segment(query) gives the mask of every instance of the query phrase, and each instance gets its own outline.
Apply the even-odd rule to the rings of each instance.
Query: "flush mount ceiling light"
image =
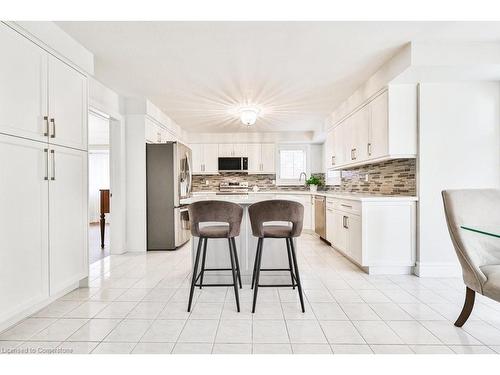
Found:
[[[254,125],[260,112],[261,111],[257,108],[253,107],[241,107],[239,113],[240,119],[243,124],[249,126]]]

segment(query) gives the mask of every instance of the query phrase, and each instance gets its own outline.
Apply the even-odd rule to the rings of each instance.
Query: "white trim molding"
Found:
[[[460,266],[458,263],[423,263],[417,261],[414,270],[414,274],[420,277],[462,277],[462,274]]]

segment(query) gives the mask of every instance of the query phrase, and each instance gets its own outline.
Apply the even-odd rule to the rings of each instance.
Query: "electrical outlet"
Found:
[[[369,175],[367,172],[364,176],[364,180],[365,182],[369,182]]]
[[[209,181],[207,180],[205,180],[205,185],[208,186],[209,185]]]

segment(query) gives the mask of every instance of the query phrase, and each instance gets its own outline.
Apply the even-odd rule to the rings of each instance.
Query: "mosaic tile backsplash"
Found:
[[[416,195],[416,159],[396,159],[379,163],[371,164],[342,171],[341,185],[337,186],[321,186],[318,190],[328,191],[349,192],[390,195],[407,195],[412,196]],[[276,177],[276,174],[256,175],[250,175],[243,173],[222,173],[218,175],[202,176],[193,176],[193,192],[212,191],[218,191],[220,182],[229,180],[234,181],[248,181],[251,190],[254,186],[258,186],[260,190],[306,190],[310,189],[306,185],[290,186],[276,186],[274,182]],[[313,174],[318,177],[324,182],[324,173]]]

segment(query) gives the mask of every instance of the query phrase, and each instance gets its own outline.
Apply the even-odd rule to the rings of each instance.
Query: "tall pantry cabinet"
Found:
[[[74,286],[88,275],[87,232],[88,211],[87,206],[87,77],[19,34],[8,26],[0,22],[0,44],[4,53],[0,63],[0,157],[0,325],[31,309]]]

